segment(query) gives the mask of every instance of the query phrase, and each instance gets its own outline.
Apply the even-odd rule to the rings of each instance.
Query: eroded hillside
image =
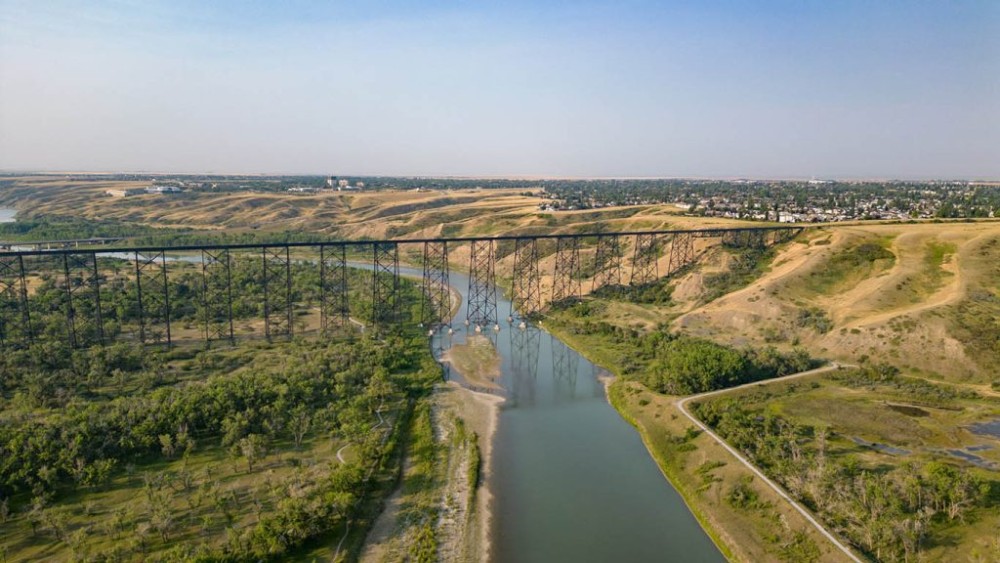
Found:
[[[901,368],[936,378],[985,383],[997,378],[1000,355],[1000,225],[993,223],[965,224],[880,225],[843,227],[812,231],[778,251],[769,270],[747,286],[685,312],[674,321],[674,326],[718,340],[741,344],[803,345],[816,355],[855,363],[866,358],[891,363]],[[689,287],[700,273],[692,273],[674,283],[679,290]],[[700,291],[677,291],[677,295],[696,301]]]
[[[0,188],[0,206],[13,207],[25,215],[69,217],[106,221],[117,221],[156,227],[177,227],[234,232],[251,230],[313,232],[350,238],[404,238],[522,233],[584,232],[597,230],[598,226],[610,230],[637,230],[705,227],[739,224],[732,220],[683,217],[673,205],[653,205],[552,212],[540,209],[548,200],[532,195],[530,183],[523,189],[320,192],[302,193],[247,191],[227,192],[199,191],[160,195],[146,194],[129,197],[113,197],[106,194],[109,189],[144,188],[149,182],[67,180],[62,177],[31,176],[6,180]]]

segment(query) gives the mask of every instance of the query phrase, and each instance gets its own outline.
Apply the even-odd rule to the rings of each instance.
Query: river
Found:
[[[488,328],[483,332],[493,340],[502,358],[502,384],[506,400],[501,409],[488,485],[493,493],[493,560],[499,563],[516,562],[665,561],[704,562],[725,560],[654,462],[637,433],[608,403],[600,376],[607,375],[548,332],[533,326],[521,329],[506,320],[510,311],[509,300],[498,300],[501,332]],[[432,343],[438,353],[465,340],[466,276],[451,274],[451,282],[463,295],[463,306],[454,323],[455,335],[438,334]]]
[[[607,375],[552,335],[532,325],[522,329],[506,321],[512,304],[498,297],[499,333],[488,327],[483,333],[493,341],[502,358],[501,382],[506,400],[501,408],[487,485],[493,493],[492,559],[498,563],[571,562],[719,562],[726,561],[649,455],[636,430],[623,420],[607,400],[600,376]],[[468,277],[452,273],[449,281],[462,296],[462,307],[453,323],[455,334],[438,333],[431,342],[437,356],[465,339]],[[413,268],[399,268],[403,275],[418,277],[423,273]],[[200,256],[182,255],[167,259],[200,262]],[[351,264],[370,270],[370,264]]]

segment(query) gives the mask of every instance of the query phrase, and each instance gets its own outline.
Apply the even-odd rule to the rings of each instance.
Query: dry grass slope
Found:
[[[524,190],[458,190],[292,193],[241,192],[233,193],[191,192],[173,195],[143,195],[126,198],[105,196],[107,188],[146,187],[147,182],[69,181],[62,177],[39,177],[9,178],[7,186],[0,190],[0,206],[14,207],[26,213],[124,221],[159,227],[188,227],[197,229],[238,231],[242,230],[295,231],[338,234],[347,238],[373,237],[408,238],[439,236],[469,236],[507,233],[582,232],[594,230],[599,222],[609,230],[711,227],[738,223],[722,219],[705,220],[677,215],[678,209],[666,205],[612,208],[552,213],[538,210],[544,199],[522,194],[533,186],[527,183]]]
[[[970,322],[955,322],[956,311],[973,298],[977,314],[987,330],[990,315],[995,325],[1000,313],[997,266],[1000,262],[1000,225],[993,223],[967,224],[924,224],[855,226],[816,231],[779,253],[770,271],[745,288],[684,313],[675,322],[675,326],[716,339],[738,344],[802,344],[816,355],[851,362],[868,357],[937,378],[986,383],[998,377],[997,357],[980,338],[990,338],[989,333],[963,334],[962,327]],[[872,249],[872,260],[844,261],[843,256],[856,256],[861,248]],[[679,288],[690,281],[679,280]]]

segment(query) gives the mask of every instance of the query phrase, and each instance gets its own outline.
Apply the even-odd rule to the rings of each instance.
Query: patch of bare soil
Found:
[[[500,386],[497,382],[501,374],[501,358],[491,340],[482,334],[469,334],[464,344],[457,344],[448,349],[441,357],[441,361],[446,362],[456,369],[467,382],[476,388],[492,390],[499,390]]]
[[[472,391],[451,382],[436,397],[436,422],[444,440],[451,440],[453,454],[449,455],[446,486],[441,498],[441,508],[438,526],[439,555],[441,561],[488,561],[490,548],[491,495],[489,489],[483,485],[488,478],[491,458],[491,449],[501,397]],[[447,420],[453,416],[461,420],[467,440],[474,440],[479,453],[473,453],[470,441],[463,444],[461,440],[452,440],[451,432],[456,432],[456,425]],[[476,483],[471,483],[470,465],[473,456],[478,456],[480,469],[479,478]]]

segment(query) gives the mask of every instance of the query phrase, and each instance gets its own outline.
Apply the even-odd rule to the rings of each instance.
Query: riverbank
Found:
[[[689,509],[726,557],[738,561],[774,561],[805,560],[830,562],[847,560],[840,552],[774,491],[754,478],[753,474],[724,448],[694,426],[677,407],[675,397],[652,392],[639,383],[616,378],[606,384],[608,399],[622,417],[638,430],[648,452],[656,462],[664,476],[683,498]],[[546,328],[589,360],[617,375],[617,366],[609,364],[599,335],[579,334],[560,323],[547,321]],[[740,486],[752,490],[758,500],[754,507],[736,507],[728,500],[732,492]]]
[[[478,334],[470,334],[466,338],[464,343],[453,345],[442,354],[440,359],[441,363],[447,363],[460,374],[463,379],[475,389],[494,391],[503,390],[498,381],[501,375],[501,358],[492,341],[484,335]]]
[[[361,561],[395,561],[434,553],[437,560],[481,560],[490,551],[491,493],[484,485],[491,465],[493,440],[502,397],[468,390],[453,381],[438,386],[430,400],[417,410],[410,428],[410,438],[405,454],[400,485],[387,500],[366,541],[360,557]]]
[[[475,448],[451,466],[453,488],[450,495],[446,495],[442,500],[448,502],[459,501],[456,506],[462,507],[461,499],[469,499],[463,510],[450,514],[442,512],[442,522],[451,527],[451,534],[446,534],[440,552],[443,560],[483,561],[491,551],[492,507],[493,498],[491,490],[487,485],[493,465],[493,444],[502,398],[495,395],[473,391],[451,382],[439,389],[434,399],[443,419],[452,415],[462,422],[465,436]],[[457,438],[463,438],[460,431]]]

